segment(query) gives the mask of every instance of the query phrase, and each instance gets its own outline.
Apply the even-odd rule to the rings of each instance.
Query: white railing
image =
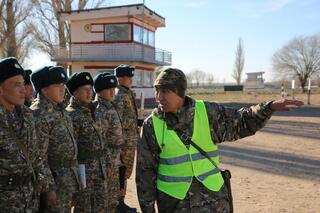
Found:
[[[134,43],[118,43],[114,44],[72,44],[71,49],[58,47],[55,49],[52,60],[57,61],[88,61],[86,60],[95,61],[139,61],[157,64],[162,66],[167,65],[171,65],[172,58],[170,52]]]

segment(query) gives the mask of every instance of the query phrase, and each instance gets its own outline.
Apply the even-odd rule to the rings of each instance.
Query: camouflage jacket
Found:
[[[77,143],[78,149],[78,162],[82,164],[86,164],[87,170],[92,171],[93,175],[103,176],[105,172],[100,170],[106,167],[106,160],[105,156],[107,155],[105,151],[105,144],[102,138],[100,127],[96,121],[95,112],[95,107],[93,103],[86,106],[80,103],[73,98],[71,98],[70,103],[66,109],[68,111],[73,123],[73,126],[75,135],[75,139]]]
[[[0,138],[1,136],[0,145],[0,177],[24,177],[29,176],[29,181],[36,178],[36,170],[42,179],[43,169],[40,162],[40,153],[39,148],[37,145],[35,130],[35,127],[31,110],[30,110],[24,106],[16,107],[13,112],[9,113],[0,105]],[[1,189],[5,189],[2,187],[10,186],[6,184],[3,186],[1,185],[4,184],[0,182]]]
[[[221,105],[214,103],[205,101],[205,104],[208,116],[212,140],[213,138],[214,143],[220,143],[226,141],[234,141],[240,138],[252,135],[257,131],[263,127],[272,114],[269,103],[264,103],[247,108],[243,108],[238,110],[225,108]],[[158,194],[162,194],[156,190],[157,168],[159,160],[160,147],[159,147],[155,137],[151,115],[144,121],[141,134],[141,140],[138,145],[138,153],[136,175],[137,191],[140,205],[143,212],[154,212],[154,202],[159,198]],[[194,109],[195,101],[189,97],[186,96],[184,106],[176,113],[164,113],[158,108],[153,111],[152,115],[155,115],[164,120],[171,126],[182,131],[192,134],[193,128]],[[225,192],[224,186],[221,192],[215,193],[211,193],[203,189],[204,187],[194,180],[194,182],[189,190],[194,194],[199,194],[199,202],[204,202],[209,198],[215,200],[219,197],[223,197]],[[162,203],[170,203],[171,197],[162,195],[162,199],[167,199],[167,202],[162,200]]]
[[[124,143],[124,141],[121,122],[120,121],[119,115],[113,103],[109,101],[104,100],[104,99],[99,97],[96,103],[97,104],[96,113],[97,122],[98,122],[100,127],[101,127],[102,134],[106,144],[110,152],[110,158],[112,158],[108,160],[115,160],[115,159],[119,160],[119,158],[120,150]],[[118,163],[120,162],[116,162],[116,164]]]
[[[65,168],[77,167],[77,146],[74,137],[72,122],[66,111],[60,105],[56,105],[42,95],[39,95],[31,107],[34,113],[37,133],[41,150],[42,157],[46,163],[48,163],[52,172],[60,171],[58,170]]]
[[[132,90],[123,86],[119,85],[116,90],[116,95],[114,101],[117,110],[119,114],[123,129],[123,132],[125,140],[125,146],[131,147],[132,146],[136,147],[136,142],[138,138],[138,114],[137,107],[135,101],[135,96]]]

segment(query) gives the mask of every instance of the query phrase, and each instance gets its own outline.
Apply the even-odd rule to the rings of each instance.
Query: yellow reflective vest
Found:
[[[224,182],[219,169],[212,165],[212,163],[195,148],[191,145],[188,149],[173,130],[169,130],[165,122],[154,115],[153,114],[152,119],[157,142],[161,148],[160,158],[158,167],[157,182],[157,189],[171,196],[181,200],[185,198],[192,182],[192,179],[195,178],[199,181],[208,189],[212,191],[219,191],[223,185]],[[204,102],[198,99],[195,104],[195,111],[193,123],[193,131],[192,140],[207,153],[216,164],[219,165],[219,158],[218,149],[211,137],[209,123]]]

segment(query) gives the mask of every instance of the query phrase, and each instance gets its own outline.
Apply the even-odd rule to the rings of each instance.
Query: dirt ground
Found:
[[[220,144],[221,159],[223,166],[231,170],[232,174],[232,182],[234,201],[234,208],[236,213],[270,212],[275,213],[281,212],[304,213],[316,213],[320,212],[320,104],[317,96],[316,105],[305,106],[295,111],[290,112],[276,113],[264,128],[253,136],[242,139],[235,142]],[[138,208],[139,206],[137,199],[134,178],[134,173],[129,181],[126,202]],[[232,99],[232,102],[243,102],[243,100],[238,100]]]

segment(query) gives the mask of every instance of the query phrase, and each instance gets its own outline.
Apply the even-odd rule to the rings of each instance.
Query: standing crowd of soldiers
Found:
[[[0,206],[1,212],[70,212],[73,207],[75,212],[136,212],[135,208],[128,207],[123,200],[126,194],[126,180],[131,176],[138,137],[138,118],[134,95],[131,89],[134,68],[128,65],[121,65],[114,69],[114,75],[107,73],[101,73],[94,78],[87,72],[74,73],[69,79],[63,67],[55,66],[46,66],[34,72],[24,70],[15,58],[7,58],[0,61]],[[66,87],[71,97],[67,107],[65,97]],[[93,101],[93,90],[96,94]],[[37,98],[32,98],[35,93]]]
[[[194,99],[186,95],[187,81],[185,74],[181,70],[170,68],[163,70],[157,77],[154,83],[156,100],[159,105],[143,123],[139,138],[138,129],[142,121],[138,119],[134,95],[131,89],[134,68],[127,65],[121,65],[114,69],[115,75],[101,73],[93,79],[89,72],[74,73],[68,80],[65,70],[58,66],[47,66],[35,72],[25,71],[14,57],[0,60],[0,212],[51,212],[68,213],[73,207],[75,212],[136,212],[135,208],[128,207],[123,200],[126,194],[126,181],[132,174],[136,146],[137,154],[136,180],[138,199],[142,212],[154,213],[156,205],[160,213],[180,213],[205,212],[228,213],[233,212],[231,190],[224,172],[220,167],[218,144],[227,141],[234,141],[254,134],[264,126],[275,111],[290,110],[303,105],[302,101],[281,99],[239,109],[230,109],[216,103]],[[65,86],[71,96],[69,104],[65,108]],[[35,100],[31,100],[32,93],[38,94]],[[93,102],[93,89],[96,94]]]

